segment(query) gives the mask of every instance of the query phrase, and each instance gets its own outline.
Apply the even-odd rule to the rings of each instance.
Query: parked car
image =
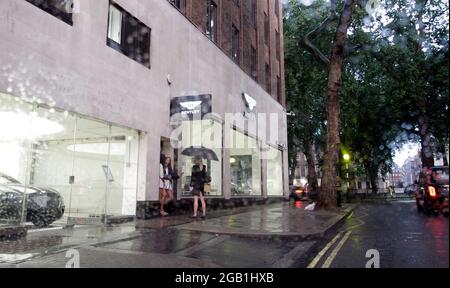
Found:
[[[26,209],[26,221],[32,222],[35,226],[42,227],[48,226],[63,216],[65,208],[63,198],[60,193],[53,189],[49,188],[42,188],[31,186],[25,186],[15,179],[7,175],[0,173],[0,219],[11,220],[17,220],[20,218],[24,200],[26,201],[25,205]],[[25,192],[26,197],[23,196]]]

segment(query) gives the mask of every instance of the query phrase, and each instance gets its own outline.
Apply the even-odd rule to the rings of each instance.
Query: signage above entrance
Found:
[[[171,117],[175,115],[181,116],[183,118],[187,118],[190,120],[199,119],[197,120],[203,119],[204,116],[211,113],[212,111],[211,99],[211,95],[207,94],[205,95],[185,96],[173,98],[171,101],[171,108],[170,113]]]
[[[257,104],[257,101],[249,95],[246,93],[242,93],[243,97],[246,104],[247,109],[248,107],[249,112],[252,112],[255,108]]]

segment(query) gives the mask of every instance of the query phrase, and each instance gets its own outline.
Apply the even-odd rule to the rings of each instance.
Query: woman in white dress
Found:
[[[160,171],[159,175],[160,179],[160,183],[159,187],[160,193],[160,215],[162,216],[166,216],[169,214],[163,210],[166,203],[170,198],[170,192],[172,189],[171,179],[169,173],[168,168],[166,164],[166,158],[164,154],[160,154]]]

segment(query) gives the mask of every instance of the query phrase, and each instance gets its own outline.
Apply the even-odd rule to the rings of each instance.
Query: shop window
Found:
[[[212,150],[216,155],[219,161],[203,159],[203,163],[207,168],[207,174],[211,177],[210,191],[205,192],[205,196],[222,196],[222,126],[221,124],[211,120],[195,120],[193,121],[184,121],[182,124],[182,148],[178,149],[180,153],[177,158],[181,160],[178,164],[179,166],[178,170],[183,172],[181,179],[181,187],[182,195],[186,197],[192,196],[192,192],[190,191],[191,175],[192,169],[194,165],[194,157],[182,155],[183,150],[190,147],[203,147]]]
[[[50,14],[60,19],[68,24],[73,25],[72,16],[73,5],[73,0],[25,0],[28,2],[36,6]]]
[[[126,56],[149,68],[150,68],[150,51],[151,29],[127,12],[118,6],[111,3],[109,7],[108,32],[107,43],[110,47],[120,52]]]
[[[231,196],[262,196],[261,185],[261,162],[260,147],[257,140],[233,129],[230,130],[230,138],[231,148],[230,150]]]
[[[35,103],[25,103],[12,96],[0,93],[0,199],[8,197],[13,193],[27,197],[27,207],[22,215],[22,208],[0,200],[0,221],[9,220],[12,214],[21,221],[32,222],[36,225],[43,226],[53,224],[99,224],[111,216],[133,216],[136,212],[138,152],[139,135],[137,131]],[[46,193],[34,193],[42,190]]]
[[[283,152],[273,147],[269,147],[265,155],[265,159],[267,159],[267,196],[283,196],[284,192],[283,185],[283,160],[282,158]]]

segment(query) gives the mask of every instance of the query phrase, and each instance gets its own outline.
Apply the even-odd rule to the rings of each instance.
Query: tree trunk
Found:
[[[344,55],[344,47],[347,37],[347,33],[351,23],[353,14],[356,4],[356,0],[345,0],[344,8],[337,27],[330,62],[327,90],[326,112],[327,118],[327,126],[326,149],[324,159],[323,175],[319,197],[318,207],[323,208],[337,208],[336,187],[337,182],[336,175],[336,167],[338,162],[340,139],[339,135],[340,129],[340,102],[339,98],[341,89],[342,73],[342,66]]]
[[[377,194],[378,190],[378,174],[376,173],[370,172],[369,175],[371,187],[372,194]]]
[[[316,199],[317,201],[318,191],[318,184],[316,168],[316,162],[314,150],[314,141],[312,140],[307,140],[305,144],[305,149],[307,161],[308,169],[308,186],[310,198],[315,201]]]
[[[420,90],[424,90],[415,92],[422,94],[419,102],[421,107],[422,116],[419,120],[420,131],[421,147],[421,159],[423,168],[428,167],[434,167],[434,156],[432,148],[431,137],[432,135],[430,129],[428,113],[428,109],[427,96],[425,93],[425,87],[419,86]],[[425,28],[423,20],[423,16],[425,9],[428,0],[417,0],[416,5],[419,9],[417,20],[418,32],[417,53],[423,57],[421,58],[425,58],[423,51],[423,46],[425,35]],[[417,83],[424,82],[425,75],[419,72],[417,79]],[[420,66],[419,71],[425,71],[424,67]]]
[[[433,167],[434,165],[434,157],[431,140],[431,133],[429,129],[429,122],[428,117],[424,116],[420,121],[420,132],[421,146],[421,156],[422,166],[423,168],[428,167]]]

